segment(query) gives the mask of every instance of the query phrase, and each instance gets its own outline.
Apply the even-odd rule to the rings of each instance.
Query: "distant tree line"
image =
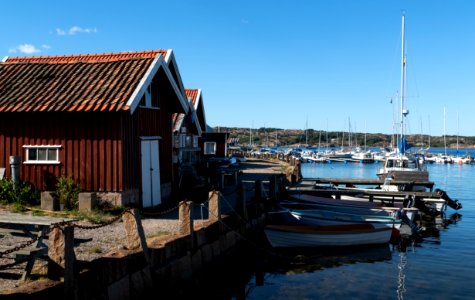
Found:
[[[267,146],[271,147],[278,146],[286,146],[305,145],[317,147],[329,147],[333,146],[338,147],[344,146],[361,147],[389,147],[395,144],[395,135],[376,133],[366,133],[355,132],[351,133],[338,131],[326,131],[310,129],[305,130],[272,128],[264,128],[264,127],[253,129],[248,128],[226,127],[214,127],[215,132],[228,132],[230,138],[238,138],[240,144],[244,145]],[[414,147],[423,148],[431,147],[438,148],[442,147],[455,148],[458,146],[460,148],[475,147],[475,136],[460,136],[452,135],[440,136],[418,135],[407,135],[408,143]]]

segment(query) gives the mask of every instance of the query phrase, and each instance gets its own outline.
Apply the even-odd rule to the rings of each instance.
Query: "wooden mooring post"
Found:
[[[179,233],[182,235],[189,235],[190,237],[190,246],[192,250],[194,247],[194,232],[193,209],[193,202],[191,201],[181,201],[179,204]]]
[[[248,219],[247,204],[246,195],[246,191],[243,183],[241,182],[239,185],[237,192],[237,203],[238,201],[236,208],[237,206],[238,213],[240,213],[243,220],[247,221]]]
[[[57,279],[64,276],[64,294],[66,298],[74,297],[76,290],[76,276],[75,261],[76,261],[74,249],[74,226],[64,226],[66,227],[54,226],[49,233],[48,262],[48,277],[52,279]]]
[[[137,209],[133,209],[121,215],[123,220],[126,234],[126,248],[130,250],[138,249],[142,249],[146,259],[147,263],[150,263],[150,256],[146,240],[144,231],[140,217],[140,213]]]
[[[209,220],[213,222],[221,221],[221,210],[219,198],[220,198],[220,192],[218,191],[211,191],[209,194]]]

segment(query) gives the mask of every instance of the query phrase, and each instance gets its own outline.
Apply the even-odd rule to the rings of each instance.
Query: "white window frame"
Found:
[[[145,106],[148,107],[152,107],[152,96],[151,85],[149,85],[145,92]]]
[[[25,159],[23,163],[26,164],[58,164],[60,163],[59,158],[59,150],[63,147],[60,145],[24,145],[23,147],[25,150]],[[38,151],[41,150],[47,150],[46,153],[47,156],[49,152],[48,150],[54,150],[56,153],[56,159],[54,159],[48,160],[50,159],[43,160],[35,159],[37,160],[30,160],[29,157],[30,151]],[[36,155],[37,159],[38,158],[38,152]]]
[[[196,135],[194,135],[193,138],[193,148],[198,148],[199,144],[198,145],[199,139],[200,138]]]
[[[214,141],[210,142],[204,142],[204,148],[203,150],[205,155],[212,155],[216,154],[217,143]],[[213,147],[212,148],[212,149],[209,148]]]
[[[143,97],[144,102],[141,106],[139,103],[139,106],[144,108],[151,109],[160,110],[160,106],[153,106],[153,101],[152,86],[150,83],[146,89],[145,89]]]

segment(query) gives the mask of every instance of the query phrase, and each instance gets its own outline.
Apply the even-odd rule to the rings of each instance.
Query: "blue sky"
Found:
[[[407,86],[406,93],[408,110],[407,129],[408,134],[447,134],[475,136],[475,1],[469,0],[243,0],[104,1],[45,1],[2,2],[0,57],[30,55],[55,55],[162,49],[173,49],[185,87],[202,89],[207,121],[210,126],[247,127],[268,127],[380,133],[392,133],[398,93],[400,89],[401,17],[404,10],[406,18]]]

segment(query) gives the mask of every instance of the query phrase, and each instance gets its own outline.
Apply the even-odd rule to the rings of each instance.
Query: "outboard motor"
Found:
[[[404,208],[408,208],[413,207],[414,203],[414,200],[412,196],[410,195],[406,195],[404,198],[403,202],[403,206]]]
[[[457,201],[459,200],[454,200],[449,197],[446,192],[440,189],[436,189],[435,191],[440,197],[446,201],[448,206],[455,210],[458,210],[462,208],[462,204]]]
[[[420,197],[415,197],[414,200],[414,207],[416,207],[420,211],[425,214],[429,216],[435,217],[439,215],[440,215],[440,213],[437,209],[430,207],[427,206],[424,201],[419,198]]]
[[[421,230],[422,229],[409,219],[403,209],[399,209],[396,214],[396,218],[401,220],[404,223],[410,227],[413,234],[419,234]]]

